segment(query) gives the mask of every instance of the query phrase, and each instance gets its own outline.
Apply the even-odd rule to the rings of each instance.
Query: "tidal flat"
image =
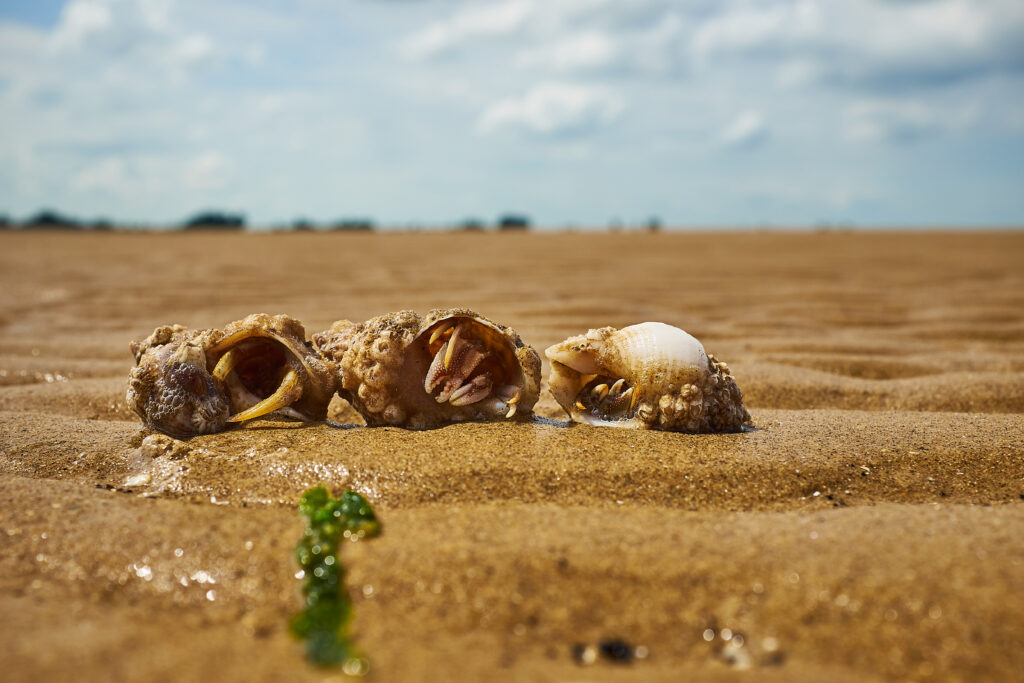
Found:
[[[411,234],[68,234],[0,233],[0,659],[4,680],[321,680],[340,673],[310,665],[288,622],[304,605],[294,552],[306,525],[296,506],[306,489],[353,490],[368,499],[384,527],[380,537],[341,549],[353,614],[350,631],[375,680],[748,680],[793,681],[1014,680],[1024,668],[1024,440],[1024,233],[1016,231]],[[309,336],[339,319],[364,320],[393,310],[468,307],[517,330],[537,351],[593,327],[660,321],[686,329],[732,369],[754,425],[741,434],[690,435],[572,425],[543,386],[533,421],[459,424],[426,431],[361,426],[358,414],[337,398],[324,425],[263,418],[223,432],[179,441],[147,431],[124,403],[130,343],[166,323],[215,328],[255,312],[286,313],[302,321]],[[600,644],[622,642],[633,648],[629,658],[606,657]]]

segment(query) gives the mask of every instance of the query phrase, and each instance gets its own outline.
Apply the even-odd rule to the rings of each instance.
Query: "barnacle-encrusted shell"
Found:
[[[315,354],[305,337],[303,326],[296,320],[284,315],[253,314],[242,320],[230,323],[223,329],[190,330],[180,325],[158,327],[147,339],[130,344],[136,363],[130,374],[126,398],[129,406],[152,428],[180,438],[222,430],[232,414],[247,410],[272,394],[286,371],[293,369],[298,383],[283,413],[306,420],[323,420],[336,386],[336,368]],[[215,376],[214,368],[228,352],[236,352],[236,363],[225,377]]]
[[[126,397],[127,403],[146,425],[175,437],[185,438],[198,434],[212,433],[221,430],[230,414],[230,401],[223,383],[213,378],[209,373],[203,348],[214,330],[189,330],[180,325],[158,327],[146,340],[132,342],[131,349],[137,364],[130,372]]]
[[[437,309],[424,316],[408,310],[382,315],[361,323],[344,320],[335,322],[330,329],[313,336],[313,344],[324,358],[335,363],[341,375],[339,395],[351,403],[370,426],[393,425],[415,428],[431,428],[455,422],[504,419],[515,414],[529,414],[539,395],[540,377],[540,360],[536,351],[525,344],[514,330],[491,321],[468,309]],[[437,364],[437,346],[444,342],[430,339],[455,326],[464,329],[463,335],[484,356],[490,382],[494,383],[494,392],[468,405],[460,405],[440,400],[425,389],[425,379]]]
[[[545,352],[552,364],[549,385],[554,397],[575,421],[591,424],[688,432],[737,432],[751,419],[742,402],[742,395],[726,364],[706,354],[700,342],[683,330],[662,323],[647,322],[617,330],[611,327],[594,329],[548,348]]]

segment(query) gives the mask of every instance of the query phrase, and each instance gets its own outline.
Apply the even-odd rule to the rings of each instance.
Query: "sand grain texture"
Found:
[[[343,548],[358,637],[376,680],[766,680],[770,681],[1019,680],[1024,663],[1024,395],[1024,233],[411,234],[165,235],[0,234],[0,620],[0,663],[6,680],[323,680],[326,673],[308,666],[285,624],[301,605],[292,552],[303,527],[293,505],[309,485],[356,489],[372,500],[385,527],[382,537]],[[254,312],[289,313],[315,333],[341,317],[359,321],[391,310],[467,306],[514,328],[538,350],[591,327],[659,320],[685,328],[734,370],[756,429],[735,435],[682,435],[569,426],[551,396],[543,392],[535,421],[456,425],[425,432],[355,426],[357,416],[339,399],[331,406],[335,427],[267,419],[185,442],[147,435],[123,401],[131,341],[166,323],[216,327]],[[646,647],[648,656],[631,664],[577,664],[571,647],[614,637]]]

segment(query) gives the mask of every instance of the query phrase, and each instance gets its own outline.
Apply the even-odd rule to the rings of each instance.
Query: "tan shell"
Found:
[[[681,329],[658,322],[646,322],[619,330],[609,327],[594,329],[548,348],[545,353],[552,365],[549,383],[552,394],[574,421],[588,424],[687,432],[738,432],[751,418],[742,404],[742,395],[727,366],[706,353],[699,341]],[[622,400],[612,402],[612,396],[620,396]]]
[[[401,311],[380,316],[359,324],[344,320],[335,322],[330,329],[313,336],[313,345],[327,360],[335,363],[341,374],[339,395],[350,402],[370,426],[391,425],[423,429],[464,421],[482,421],[504,419],[511,413],[520,415],[529,414],[539,395],[540,377],[540,360],[536,351],[525,344],[514,330],[491,321],[468,309],[439,309],[422,316],[412,311]],[[497,375],[496,384],[515,388],[519,396],[517,404],[493,394],[470,405],[454,405],[436,400],[424,387],[424,380],[437,353],[428,346],[431,335],[457,323],[463,324],[478,347],[488,354],[490,371]]]
[[[298,321],[283,315],[255,314],[229,324],[223,329],[190,330],[180,325],[158,327],[147,339],[130,344],[137,364],[130,373],[126,398],[128,404],[149,427],[179,438],[220,431],[224,428],[230,415],[248,409],[271,393],[283,367],[294,368],[300,379],[301,397],[279,412],[305,420],[325,420],[328,403],[336,390],[336,369],[315,354],[306,340],[304,328]],[[211,374],[222,356],[233,348],[250,357],[222,381]],[[245,371],[244,381],[237,375]]]

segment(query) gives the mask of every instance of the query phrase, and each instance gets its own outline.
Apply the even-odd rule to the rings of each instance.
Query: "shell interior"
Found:
[[[420,365],[425,366],[423,391],[439,404],[448,403],[455,407],[475,404],[496,397],[504,402],[518,395],[524,383],[523,374],[513,348],[503,333],[482,320],[468,316],[452,316],[440,320],[428,326],[413,344],[421,361]]]
[[[310,367],[307,357],[309,351],[296,340],[271,330],[255,328],[246,328],[225,336],[207,351],[207,368],[212,372],[224,356],[230,352],[238,356],[230,371],[223,379],[230,393],[232,412],[238,413],[258,404],[279,392],[289,372],[302,369],[305,381],[301,382],[305,390],[293,398],[294,406],[283,406],[276,411],[300,419],[322,419],[319,408],[326,401],[316,399],[309,393],[316,393],[314,384],[310,379],[317,376],[317,370]]]

